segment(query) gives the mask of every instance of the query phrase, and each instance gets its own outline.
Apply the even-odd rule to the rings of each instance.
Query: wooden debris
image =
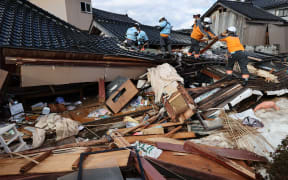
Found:
[[[79,158],[78,158],[73,162],[72,167],[73,170],[78,170],[79,166],[80,159],[80,155]],[[86,149],[83,153],[91,152],[92,151],[92,147],[91,149],[90,147]],[[84,156],[84,159],[88,158],[86,157],[88,156]]]
[[[181,129],[182,129],[182,126],[179,126],[175,128],[166,134],[165,133],[165,137],[170,137],[175,133]]]
[[[4,70],[0,69],[0,90],[1,90],[4,84],[8,74],[8,72]]]
[[[99,79],[98,84],[98,88],[99,96],[98,94],[99,98],[98,96],[99,103],[104,103],[106,99],[105,88],[105,83],[104,79],[100,78],[102,79]]]
[[[254,173],[249,170],[248,170],[242,166],[241,166],[233,161],[219,156],[213,152],[196,144],[190,141],[186,141],[184,145],[184,150],[190,151],[188,150],[193,150],[199,153],[201,156],[206,157],[216,162],[229,169],[242,176],[246,178],[253,179],[255,179],[255,173]]]
[[[239,160],[243,160],[259,162],[267,162],[267,159],[264,157],[259,156],[256,154],[245,150],[231,149],[225,148],[215,147],[204,145],[197,144],[200,146],[209,150],[213,152],[219,156],[231,159]],[[180,142],[179,144],[171,143],[168,141],[168,143],[164,141],[165,142],[163,142],[159,141],[161,142],[156,142],[156,146],[160,149],[165,150],[178,152],[189,153],[193,153],[200,154],[192,149],[188,150],[190,151],[184,150],[184,142],[181,144]]]
[[[139,136],[130,136],[124,137],[129,143],[133,143],[137,141],[140,141],[145,142],[145,140],[149,141],[150,138],[161,138],[166,136],[164,135],[146,135],[142,136],[143,135]],[[183,139],[196,138],[195,133],[191,132],[187,133],[186,132],[182,133],[176,133],[171,136],[171,138],[176,139]]]
[[[148,128],[150,129],[146,129],[142,130],[143,135],[153,135],[160,134],[158,135],[163,134],[164,134],[164,128]]]
[[[138,93],[138,90],[131,81],[132,80],[128,80],[120,86],[108,99],[106,102],[106,104],[114,113],[118,113],[134,96]],[[117,97],[117,101],[115,98]],[[120,94],[121,92],[123,94]],[[121,96],[119,97],[118,97],[119,95]]]
[[[179,84],[177,88],[178,90],[177,92],[173,93],[171,97],[165,102],[165,107],[170,118],[171,118],[172,122],[176,122],[178,121],[183,122],[187,119],[194,115],[196,107],[196,106],[193,100],[184,87],[180,84]]]
[[[29,162],[25,164],[20,168],[20,173],[25,173],[37,165],[38,164],[36,164],[33,162]],[[49,151],[45,152],[39,156],[34,159],[38,162],[40,162],[42,161],[51,155],[52,151]]]

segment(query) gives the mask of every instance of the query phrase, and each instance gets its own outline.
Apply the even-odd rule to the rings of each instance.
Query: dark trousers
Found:
[[[195,54],[199,54],[200,52],[200,42],[192,38],[191,39],[191,45],[189,51],[191,53],[195,52]]]
[[[138,43],[137,45],[137,41],[132,41],[134,40],[127,39],[127,46],[130,47],[137,47]]]
[[[166,37],[168,38],[160,36],[160,44],[161,50],[164,54],[166,51],[167,50],[169,54],[172,54],[171,42],[170,37]]]
[[[245,52],[243,51],[236,51],[235,53],[231,54],[231,55],[228,60],[228,64],[226,66],[226,70],[231,71],[233,71],[233,69],[235,62],[238,62],[239,65],[241,70],[242,75],[245,74],[249,74],[249,72],[247,68],[248,63],[249,61]]]

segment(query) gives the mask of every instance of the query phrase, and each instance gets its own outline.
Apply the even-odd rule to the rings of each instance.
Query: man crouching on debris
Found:
[[[169,56],[172,54],[171,45],[170,35],[172,27],[170,23],[167,21],[165,17],[161,17],[160,19],[159,17],[160,29],[160,42],[161,50],[165,57],[166,50],[168,50]]]
[[[190,36],[191,38],[191,46],[188,53],[188,56],[192,56],[193,52],[195,58],[199,58],[200,54],[200,41],[205,37],[207,37],[209,40],[216,36],[215,35],[210,28],[210,26],[212,23],[211,19],[207,17],[205,18],[204,19],[203,23],[202,23],[200,18],[200,14],[193,16],[195,20],[193,27],[193,29]]]
[[[148,46],[148,43],[149,39],[146,33],[144,32],[146,31],[144,31],[139,28],[138,33],[137,39],[139,48],[140,51],[144,51],[145,50],[145,46]]]
[[[139,23],[135,23],[133,27],[128,28],[127,33],[126,31],[126,36],[127,46],[133,48],[135,48],[135,50],[138,45],[137,39],[139,28],[140,30],[140,26]]]
[[[249,72],[247,68],[247,65],[249,61],[246,54],[245,54],[243,45],[241,43],[239,38],[236,34],[236,28],[232,26],[219,36],[219,40],[222,41],[226,42],[228,50],[231,55],[229,56],[228,63],[226,67],[226,71],[227,77],[230,81],[232,79],[233,69],[235,62],[238,62],[241,69],[242,76],[243,80],[243,83],[241,83],[245,86],[247,84],[249,77]]]

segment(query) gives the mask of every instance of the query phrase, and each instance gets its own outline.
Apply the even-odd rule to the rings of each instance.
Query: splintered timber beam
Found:
[[[166,134],[165,133],[165,137],[171,137],[171,136],[182,128],[182,126],[179,126],[175,128]]]
[[[205,48],[200,51],[200,54],[202,54],[210,48],[212,48],[210,47],[218,41],[218,37],[214,38],[216,39],[212,39],[214,40],[210,42]]]
[[[190,141],[186,141],[184,145],[184,150],[189,151],[194,151],[198,152],[201,156],[208,158],[216,162],[226,168],[229,169],[242,176],[249,179],[255,179],[255,173],[254,173],[242,166],[231,160],[217,155],[217,154]]]
[[[20,173],[25,173],[37,165],[35,162],[30,161],[30,162],[27,163],[23,165],[20,169]],[[35,161],[40,162],[44,160],[52,154],[52,150],[45,152],[37,157],[36,156]]]

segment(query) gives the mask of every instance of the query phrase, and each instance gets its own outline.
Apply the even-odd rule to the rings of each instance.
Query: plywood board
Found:
[[[114,80],[118,76],[123,76],[131,79],[135,79],[146,72],[148,68],[144,67],[97,67],[75,66],[64,66],[42,65],[21,65],[21,79],[22,87],[36,86],[45,85],[56,85],[74,83],[93,82],[97,82],[101,78],[105,79],[105,81],[110,81]]]
[[[66,172],[72,172],[72,165],[75,160],[81,155],[79,151],[75,153],[53,154],[36,166],[26,173],[28,174],[45,173]],[[130,150],[122,150],[124,151],[119,151],[102,153],[90,155],[87,158],[84,162],[83,167],[90,169],[97,167],[99,168],[102,164],[106,167],[111,167],[111,163],[106,162],[114,162],[120,167],[127,166],[128,160],[130,154]],[[0,176],[7,175],[14,175],[19,174],[19,170],[24,164],[28,162],[28,160],[22,158],[20,159],[0,159]],[[116,164],[114,163],[113,166]],[[80,151],[83,152],[83,150]]]

